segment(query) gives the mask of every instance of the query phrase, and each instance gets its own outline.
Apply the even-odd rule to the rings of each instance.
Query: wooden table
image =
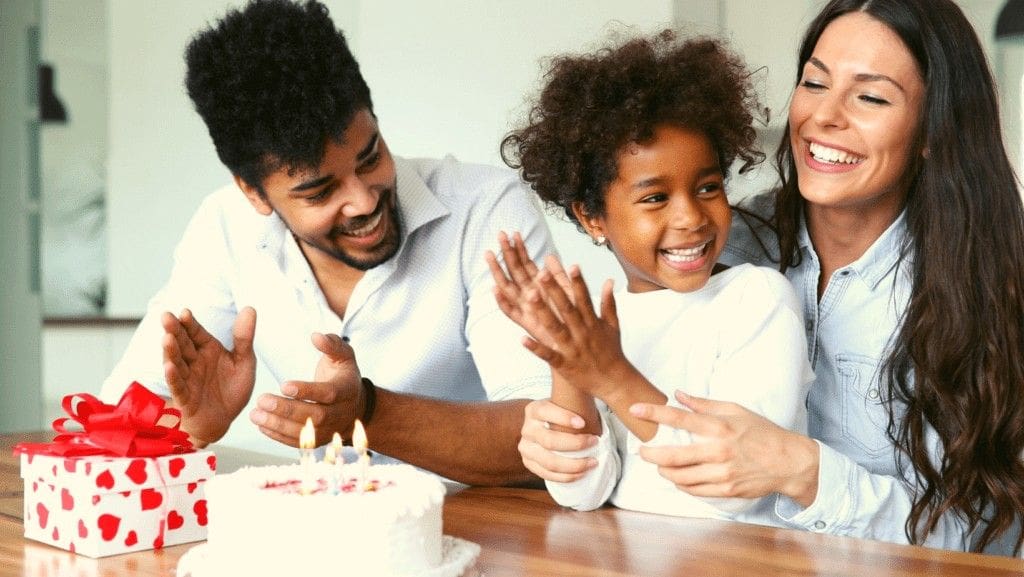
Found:
[[[489,488],[453,488],[448,496],[444,508],[444,533],[481,544],[482,550],[476,569],[486,577],[525,576],[596,576],[619,577],[669,575],[738,577],[749,576],[816,576],[881,577],[921,575],[959,577],[1024,576],[1024,560],[943,551],[712,520],[676,518],[607,508],[583,513],[560,508],[541,490]],[[183,545],[93,560],[22,538],[22,484],[17,461],[10,451],[16,442],[49,440],[49,434],[0,435],[0,577],[49,577],[61,566],[62,575],[133,576],[172,577],[178,558],[194,544]],[[215,447],[220,472],[231,471],[244,464],[269,464],[281,460],[228,447]]]

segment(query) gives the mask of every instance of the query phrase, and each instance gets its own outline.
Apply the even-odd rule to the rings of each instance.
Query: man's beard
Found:
[[[285,224],[297,239],[348,266],[361,271],[366,271],[380,265],[394,257],[400,248],[402,227],[396,202],[392,202],[394,195],[394,188],[388,188],[380,199],[377,210],[369,215],[354,218],[346,227],[334,227],[327,235],[327,240],[333,240],[340,237],[344,237],[346,231],[356,230],[362,227],[369,221],[376,217],[379,212],[387,210],[386,224],[387,228],[385,235],[377,245],[371,249],[365,257],[359,258],[332,244],[327,244],[297,235],[286,221]]]

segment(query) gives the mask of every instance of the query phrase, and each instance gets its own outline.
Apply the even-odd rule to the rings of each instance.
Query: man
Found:
[[[356,418],[363,420],[373,450],[469,484],[512,484],[532,479],[521,463],[516,446],[526,399],[548,396],[549,371],[519,344],[522,333],[497,309],[483,252],[495,245],[499,230],[521,230],[532,259],[554,251],[549,234],[531,196],[514,174],[491,167],[464,165],[451,159],[410,161],[392,156],[379,129],[367,87],[342,35],[320,3],[256,0],[197,35],[186,50],[188,93],[208,128],[220,159],[233,173],[235,184],[208,196],[191,221],[177,249],[171,278],[152,302],[124,357],[104,384],[103,397],[114,401],[133,379],[170,396],[183,413],[182,426],[199,446],[220,440],[253,397],[257,356],[280,384],[280,390],[258,394],[248,420],[269,438],[295,447],[306,417],[313,419],[319,446],[336,431],[348,438]],[[163,363],[154,355],[162,347]]]

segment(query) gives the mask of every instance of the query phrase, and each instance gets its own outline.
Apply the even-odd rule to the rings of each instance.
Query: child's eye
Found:
[[[697,194],[701,197],[705,198],[717,196],[725,188],[721,182],[710,182],[702,185],[697,189]]]
[[[640,203],[656,203],[665,202],[667,199],[667,195],[664,193],[655,193],[653,194],[647,195],[640,199]]]

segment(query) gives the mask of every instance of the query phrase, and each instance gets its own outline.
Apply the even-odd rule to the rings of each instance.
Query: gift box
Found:
[[[185,434],[179,430],[180,412],[164,407],[164,401],[134,382],[117,406],[105,405],[89,395],[71,395],[63,402],[70,417],[53,422],[59,434],[52,443],[19,445],[21,473],[24,484],[24,537],[94,558],[196,541],[206,539],[207,507],[202,485],[216,472],[216,456],[210,451],[194,451]],[[72,420],[81,424],[81,430],[71,432],[66,425]],[[170,416],[172,425],[164,424]]]

